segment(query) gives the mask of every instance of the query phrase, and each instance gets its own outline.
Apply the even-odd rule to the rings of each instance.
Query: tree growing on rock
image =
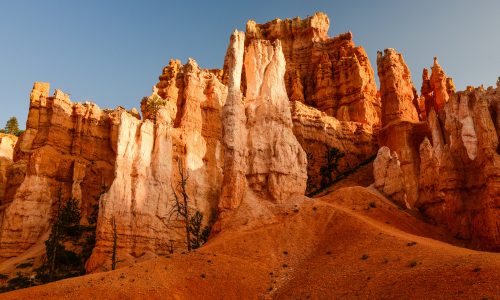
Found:
[[[322,188],[329,186],[333,183],[332,174],[334,171],[336,174],[340,173],[338,168],[340,159],[344,157],[346,153],[344,153],[337,148],[333,147],[327,147],[324,158],[326,163],[320,168],[320,173],[322,177],[321,184]]]
[[[24,131],[19,129],[19,127],[17,118],[13,116],[7,121],[5,126],[4,129],[0,129],[0,133],[12,134],[13,135],[20,136]]]
[[[80,219],[80,210],[77,201],[73,199],[68,200],[63,205],[60,192],[59,192],[56,215],[48,240],[45,241],[47,262],[45,266],[42,266],[42,269],[46,269],[49,282],[54,280],[54,276],[63,269],[68,266],[72,266],[79,263],[73,252],[68,251],[67,252],[63,243],[67,236],[74,236],[78,230]]]
[[[155,94],[151,95],[153,96],[148,97],[144,97],[141,102],[141,105],[143,108],[145,115],[152,117],[152,119],[155,125],[157,122],[157,116],[160,109],[160,108],[165,106],[166,104],[166,100],[162,99],[159,95]]]
[[[210,226],[206,226],[202,228],[203,220],[203,215],[201,212],[193,210],[190,206],[190,199],[187,190],[187,184],[189,177],[189,175],[183,166],[183,162],[179,157],[178,162],[178,170],[180,178],[176,186],[171,185],[173,193],[174,202],[168,216],[168,222],[174,215],[184,223],[186,237],[187,251],[198,248],[206,242],[210,233]]]

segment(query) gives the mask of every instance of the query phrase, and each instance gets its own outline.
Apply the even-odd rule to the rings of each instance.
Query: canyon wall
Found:
[[[0,204],[3,203],[4,192],[7,181],[7,173],[10,167],[13,163],[13,157],[15,144],[17,143],[18,138],[13,135],[0,133]]]
[[[376,154],[378,147],[377,139],[374,135],[380,126],[381,120],[380,101],[375,82],[374,73],[367,55],[363,48],[355,45],[350,32],[332,38],[328,36],[330,21],[324,13],[317,13],[305,19],[298,18],[282,20],[278,19],[262,24],[257,24],[252,20],[247,22],[245,44],[248,45],[254,40],[262,39],[270,41],[280,40],[286,61],[285,84],[288,96],[292,104],[293,131],[308,156],[308,192],[319,189],[322,176],[320,170],[326,163],[325,156],[329,149],[337,148],[347,155],[340,162],[340,173],[356,166]],[[246,89],[246,82],[243,76],[242,91]],[[243,73],[247,72],[244,66]]]
[[[405,62],[401,54],[397,53],[394,49],[386,49],[383,54],[379,51],[377,59],[378,72],[380,81],[380,91],[382,99],[382,129],[380,130],[378,139],[381,146],[387,146],[390,150],[395,151],[400,162],[405,190],[404,197],[398,201],[404,207],[413,207],[418,198],[418,173],[419,169],[418,146],[421,142],[428,134],[428,127],[425,122],[420,122],[418,112],[418,96],[412,82],[410,71]]]
[[[499,136],[500,88],[470,88],[466,91],[456,93],[452,79],[447,77],[435,57],[431,77],[424,68],[421,92],[422,96],[418,99],[402,56],[390,48],[377,58],[381,86],[383,117],[382,129],[379,135],[380,144],[387,147],[380,150],[374,165],[375,187],[394,201],[409,208],[418,209],[434,222],[445,225],[457,238],[462,239],[471,247],[498,251],[500,247],[500,204],[499,197],[500,175]]]
[[[355,46],[350,33],[333,38],[327,38],[329,21],[325,14],[317,14],[304,20],[276,20],[260,26],[249,20],[246,37],[242,32],[232,36],[239,42],[230,44],[223,70],[202,70],[191,58],[185,65],[174,59],[163,70],[151,96],[145,97],[141,103],[142,121],[137,110],[103,110],[91,103],[71,103],[68,95],[58,90],[50,97],[48,83],[36,83],[31,93],[26,131],[17,144],[9,171],[1,211],[4,216],[0,232],[0,257],[7,258],[18,255],[37,242],[42,242],[49,229],[59,200],[76,199],[82,211],[82,225],[98,204],[99,209],[96,233],[96,245],[87,266],[89,271],[107,268],[111,254],[113,239],[112,219],[116,225],[119,260],[131,261],[165,253],[172,247],[185,248],[183,221],[171,217],[174,187],[179,180],[179,167],[189,175],[187,189],[193,210],[203,212],[205,225],[219,212],[236,208],[248,190],[255,197],[279,204],[296,195],[303,195],[307,178],[318,186],[324,153],[333,146],[348,154],[341,164],[342,171],[375,154],[378,145],[373,131],[379,124],[380,105],[370,64],[363,48]],[[149,102],[160,100],[153,111]],[[316,157],[307,164],[307,154]],[[316,83],[322,77],[323,84]]]
[[[142,113],[146,119],[141,121],[122,111],[112,113],[113,129],[117,134],[112,143],[116,156],[114,179],[108,191],[101,197],[96,236],[97,242],[91,257],[87,264],[87,270],[107,269],[113,245],[113,220],[115,224],[119,242],[117,254],[121,261],[131,261],[168,253],[170,248],[185,250],[184,223],[174,211],[174,191],[180,180],[180,171],[187,175],[187,191],[191,209],[202,213],[204,217],[203,224],[207,224],[216,215],[222,181],[223,159],[221,109],[226,99],[227,89],[220,81],[215,72],[200,69],[195,61],[191,59],[184,66],[173,60],[164,69],[159,82],[153,89],[153,94],[149,98],[157,96],[166,102],[159,104],[159,110],[152,113],[147,108],[147,99],[142,100]]]
[[[453,83],[435,59],[431,75],[425,69],[420,98],[413,85],[410,72],[401,54],[390,48],[377,56],[380,93],[376,88],[373,69],[363,48],[355,45],[350,33],[328,38],[329,19],[325,14],[318,13],[306,19],[276,20],[263,24],[248,21],[245,33],[235,31],[231,36],[222,71],[201,69],[192,58],[185,64],[173,59],[164,69],[150,96],[141,101],[142,120],[137,110],[101,109],[92,103],[72,103],[68,95],[59,90],[49,97],[50,85],[36,82],[30,96],[30,108],[25,132],[19,139],[12,154],[13,140],[0,136],[0,259],[14,257],[46,238],[59,200],[77,199],[82,212],[82,225],[95,208],[99,208],[94,251],[86,266],[89,271],[108,269],[113,245],[114,221],[118,238],[118,260],[135,261],[166,253],[170,248],[185,249],[184,222],[171,214],[174,201],[173,192],[180,179],[180,170],[188,175],[187,188],[191,208],[204,214],[204,225],[239,209],[244,201],[247,209],[258,209],[259,204],[273,205],[286,203],[320,186],[326,153],[334,147],[346,154],[339,164],[340,171],[349,170],[379,152],[373,166],[375,187],[401,206],[420,210],[435,222],[446,225],[455,235],[468,241],[475,247],[498,250],[500,246],[499,179],[500,89],[472,89],[456,94]]]
[[[426,139],[419,147],[421,165],[419,179],[419,198],[416,204],[418,208],[437,222],[446,225],[457,237],[470,242],[472,247],[500,251],[500,152],[499,143],[500,125],[498,116],[500,112],[500,85],[496,89],[485,89],[479,88],[451,94],[447,103],[445,103],[437,115],[431,110],[434,121],[429,123],[433,134],[431,139]]]
[[[35,83],[30,96],[30,108],[25,132],[16,144],[14,155],[14,163],[10,168],[2,206],[3,219],[0,234],[0,258],[6,258],[18,255],[38,241],[49,228],[58,199],[75,199],[79,201],[84,223],[96,203],[102,186],[109,185],[113,176],[114,153],[110,143],[109,112],[100,109],[93,103],[71,103],[68,95],[57,89],[53,96],[49,96],[49,83]]]
[[[374,73],[365,50],[359,46],[355,46],[350,32],[332,38],[328,37],[330,21],[324,13],[317,13],[305,19],[296,18],[283,20],[277,19],[264,24],[257,24],[252,20],[247,22],[246,29],[246,45],[257,39],[273,41],[280,40],[286,61],[285,84],[289,99],[303,103],[316,108],[342,121],[350,121],[359,122],[371,125],[378,125],[380,118],[380,103],[375,82]]]

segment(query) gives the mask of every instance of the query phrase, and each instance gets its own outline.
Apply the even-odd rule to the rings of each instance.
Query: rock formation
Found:
[[[432,73],[429,78],[429,71],[424,68],[422,77],[422,81],[421,94],[425,101],[425,114],[428,115],[432,107],[435,112],[439,112],[444,106],[448,101],[450,97],[455,91],[455,87],[452,78],[448,78],[439,64],[436,56],[434,59],[434,63],[431,69]]]
[[[0,203],[2,203],[4,194],[5,186],[7,182],[7,172],[9,168],[13,162],[13,157],[14,147],[16,143],[18,138],[13,135],[0,133]]]
[[[384,146],[379,149],[376,159],[373,164],[374,176],[375,181],[374,186],[383,194],[403,207],[411,208],[410,207],[407,201],[407,194],[405,189],[403,172],[396,152],[392,152],[388,147]]]
[[[264,39],[270,41],[280,40],[286,61],[285,84],[288,96],[292,103],[293,132],[308,155],[308,191],[318,189],[321,178],[320,169],[323,164],[326,151],[334,146],[347,155],[340,163],[340,172],[353,167],[375,154],[377,150],[377,143],[374,133],[380,125],[380,98],[377,94],[373,69],[363,48],[354,44],[351,33],[345,33],[333,38],[328,38],[329,19],[324,13],[317,13],[303,20],[299,18],[282,20],[278,19],[264,24],[256,24],[253,20],[247,23],[246,45],[257,39]],[[242,90],[246,90],[246,80],[243,76]],[[226,64],[224,68],[226,74],[228,69]]]
[[[247,178],[250,188],[266,199],[268,195],[279,204],[294,195],[303,195],[305,191],[307,175],[306,169],[307,165],[306,155],[293,133],[290,106],[284,83],[285,68],[286,62],[279,39],[273,42],[253,39],[247,47],[244,61],[247,87],[246,92],[245,107],[247,118],[248,135],[247,139],[248,147],[248,165]]]
[[[472,247],[500,251],[500,160],[499,141],[500,125],[498,116],[500,112],[500,88],[485,90],[479,88],[453,94],[442,108],[438,116],[432,112],[435,120],[429,124],[433,133],[431,140],[427,139],[420,145],[420,153],[419,198],[416,206],[426,214],[438,222],[444,224],[458,237],[472,242]]]
[[[333,117],[327,115],[323,112],[297,101],[292,102],[292,111],[293,129],[294,133],[307,155],[308,165],[308,179],[307,184],[309,193],[319,189],[322,177],[320,170],[326,164],[326,160],[325,156],[328,149],[336,148],[345,153],[345,157],[339,161],[339,171],[344,172],[356,166],[372,157],[377,152],[378,148],[377,136],[374,132],[373,127],[367,124],[356,122],[340,121]],[[335,176],[340,174],[332,174]]]
[[[204,216],[203,224],[207,224],[216,213],[222,181],[223,149],[221,142],[222,137],[221,108],[224,103],[227,91],[213,72],[200,69],[194,60],[190,59],[187,64],[181,66],[179,61],[173,61],[165,68],[153,93],[166,101],[157,112],[157,116],[153,118],[143,105],[143,114],[147,120],[141,121],[122,111],[114,112],[112,116],[114,136],[112,145],[116,153],[115,172],[114,179],[107,193],[101,198],[96,236],[97,242],[92,255],[87,265],[87,270],[101,269],[109,260],[113,242],[113,231],[110,220],[115,219],[119,243],[118,248],[119,259],[127,261],[168,253],[170,244],[176,248],[186,248],[182,221],[170,214],[174,202],[173,191],[179,180],[178,166],[179,160],[188,177],[187,190],[189,195],[192,209],[201,212]]]
[[[152,94],[141,102],[142,121],[137,109],[102,110],[93,103],[72,103],[68,95],[59,90],[49,97],[49,84],[36,82],[30,96],[30,108],[25,132],[17,143],[3,134],[0,139],[0,260],[16,256],[45,239],[54,215],[58,199],[77,199],[82,212],[82,225],[98,203],[99,210],[94,251],[86,266],[89,271],[108,269],[113,241],[112,219],[116,222],[119,260],[136,260],[167,253],[169,246],[185,248],[184,221],[169,216],[173,203],[172,190],[179,180],[178,163],[189,176],[187,188],[192,209],[204,214],[203,224],[211,223],[213,217],[245,209],[265,210],[283,204],[288,205],[305,193],[306,184],[318,188],[326,151],[334,147],[347,154],[338,169],[346,170],[373,156],[381,146],[374,164],[374,187],[401,206],[418,209],[476,247],[496,250],[500,249],[500,165],[498,139],[500,132],[500,89],[471,89],[455,94],[453,83],[435,60],[431,76],[425,69],[419,98],[402,55],[391,49],[379,54],[377,60],[380,88],[378,94],[370,62],[363,48],[355,46],[350,32],[331,38],[327,36],[329,21],[326,15],[318,13],[306,19],[276,20],[263,24],[247,23],[246,34],[235,31],[230,39],[223,70],[203,70],[191,59],[184,65],[172,59],[161,74]]]
[[[289,100],[301,102],[325,112],[328,115],[343,121],[352,121],[364,123],[371,125],[378,125],[380,118],[380,100],[377,95],[374,73],[365,50],[361,46],[356,47],[354,43],[350,32],[331,38],[327,36],[330,22],[327,16],[321,12],[302,20],[298,18],[282,20],[277,19],[264,24],[257,24],[253,21],[248,21],[246,28],[246,46],[254,40],[263,39],[271,42],[280,39],[286,61],[285,84]]]
[[[418,97],[411,78],[411,74],[401,54],[397,53],[394,49],[389,48],[385,50],[383,54],[379,51],[377,58],[378,73],[380,80],[380,91],[382,100],[382,125],[386,126],[395,121],[404,121],[417,122],[419,121],[416,102]]]
[[[417,112],[418,102],[418,97],[412,82],[410,72],[401,54],[397,53],[394,49],[386,49],[383,55],[380,51],[377,58],[378,72],[380,80],[380,85],[382,101],[382,128],[379,133],[379,142],[381,146],[386,146],[392,151],[396,152],[401,165],[406,196],[407,205],[413,207],[418,198],[418,181],[419,161],[418,146],[421,142],[428,134],[428,126],[424,123],[419,121],[419,117]]]
[[[3,220],[0,233],[0,258],[16,256],[38,241],[49,228],[53,213],[58,199],[74,198],[80,203],[83,223],[91,212],[103,185],[109,185],[112,178],[114,155],[110,142],[109,114],[91,103],[77,104],[70,102],[68,95],[57,89],[53,96],[49,96],[49,83],[35,83],[30,96],[30,108],[25,132],[16,145],[13,164],[10,169],[5,195],[2,204]]]
[[[245,55],[243,60],[244,34],[236,32],[232,35],[226,58],[225,66],[228,66],[229,86],[229,93],[223,110],[225,151],[224,182],[228,184],[223,187],[223,193],[219,207],[223,210],[238,207],[243,199],[247,188],[260,198],[282,203],[295,195],[304,195],[307,176],[306,170],[307,164],[306,155],[293,133],[290,106],[284,83],[285,62],[280,41],[252,40],[245,49]],[[243,64],[245,68],[246,94],[244,104],[240,90],[240,81]]]
[[[395,109],[384,109],[383,121],[388,120],[389,124],[384,123],[379,136],[380,144],[389,147],[380,150],[374,166],[375,186],[383,193],[402,206],[402,200],[405,196],[409,207],[418,209],[437,223],[444,225],[459,238],[463,239],[472,247],[498,251],[500,247],[500,207],[499,203],[500,161],[498,142],[499,131],[500,89],[470,89],[455,94],[452,80],[446,76],[435,58],[430,78],[426,69],[423,74],[422,97],[425,101],[424,122],[418,122],[410,102],[411,96],[410,90],[411,82],[401,73],[384,71],[388,66],[401,66],[402,59],[389,49],[384,56],[379,55],[378,63],[382,94],[382,107]],[[399,156],[405,195],[401,196],[400,179],[392,174],[399,172],[394,157],[389,151],[394,151]]]
[[[244,33],[235,31],[231,36],[230,42],[227,51],[224,64],[228,69],[228,94],[222,112],[224,151],[224,172],[221,196],[219,207],[221,211],[237,208],[245,195],[247,187],[246,175],[247,171],[247,137],[246,118],[242,92],[240,88],[243,65],[244,45],[245,37]]]
[[[174,242],[176,248],[184,247],[185,239],[181,231],[182,221],[166,218],[172,204],[172,186],[178,181],[177,162],[181,161],[189,175],[188,190],[193,208],[203,213],[207,224],[218,208],[222,211],[237,208],[247,192],[270,203],[283,203],[295,195],[303,195],[307,178],[318,181],[321,158],[326,148],[337,147],[348,154],[349,163],[362,161],[375,152],[374,126],[379,124],[379,104],[371,66],[362,47],[355,47],[350,33],[332,39],[326,36],[329,21],[325,15],[318,14],[303,21],[298,19],[267,23],[289,24],[295,30],[283,30],[269,36],[266,27],[277,29],[276,25],[258,25],[249,21],[246,38],[241,32],[233,35],[226,59],[224,70],[203,70],[191,59],[184,65],[174,59],[164,68],[151,96],[141,101],[142,121],[137,110],[102,110],[92,103],[72,103],[67,95],[58,90],[50,97],[48,84],[36,82],[30,96],[30,107],[26,132],[16,145],[14,164],[10,167],[1,211],[4,216],[0,232],[0,257],[6,258],[18,255],[37,242],[41,242],[50,227],[58,199],[75,198],[82,209],[82,224],[98,203],[99,213],[94,252],[87,266],[88,270],[97,270],[109,264],[112,241],[111,218],[117,225],[119,260],[131,260],[167,252],[166,244]],[[307,162],[303,147],[319,159],[312,160],[306,174]],[[148,105],[150,99],[162,100],[152,111]],[[315,104],[319,111],[301,103]],[[323,85],[316,85],[316,80],[321,77]],[[341,167],[348,168],[348,162],[342,162]],[[322,110],[342,120],[327,116]],[[291,85],[291,74],[297,75]]]

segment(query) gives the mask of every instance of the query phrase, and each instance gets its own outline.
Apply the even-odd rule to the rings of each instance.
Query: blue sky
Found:
[[[422,67],[431,66],[434,56],[438,56],[440,63],[450,77],[454,77],[458,89],[462,90],[468,85],[493,85],[500,74],[500,1],[492,0],[470,1],[465,0],[419,1],[402,0],[356,1],[275,0],[233,1],[148,1],[112,0],[64,1],[49,0],[43,1],[20,1],[0,0],[0,128],[10,116],[16,116],[23,128],[28,112],[30,91],[34,81],[50,82],[52,88],[59,88],[70,94],[73,101],[92,100],[102,107],[115,108],[118,104],[128,108],[138,107],[141,97],[149,95],[163,67],[170,58],[178,58],[185,62],[189,56],[195,58],[201,67],[212,68],[221,67],[230,34],[234,28],[244,30],[247,19],[253,19],[260,23],[276,18],[306,17],[319,10],[327,13],[331,19],[330,36],[348,31],[353,32],[355,42],[365,48],[375,69],[376,52],[390,47],[402,52],[411,70],[416,87],[420,89]]]

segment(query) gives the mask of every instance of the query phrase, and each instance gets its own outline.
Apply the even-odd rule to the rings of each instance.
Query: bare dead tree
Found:
[[[117,236],[116,221],[114,215],[111,220],[113,232],[113,239],[112,258],[112,266],[111,264],[112,270],[115,270],[117,261],[116,259],[117,245]]]
[[[174,202],[172,207],[169,213],[169,219],[174,215],[181,219],[185,224],[186,239],[187,245],[187,250],[191,252],[191,243],[190,220],[189,201],[189,197],[187,193],[187,183],[189,176],[183,166],[182,160],[179,157],[178,162],[178,170],[180,178],[175,188],[171,183],[171,187],[173,192]]]

